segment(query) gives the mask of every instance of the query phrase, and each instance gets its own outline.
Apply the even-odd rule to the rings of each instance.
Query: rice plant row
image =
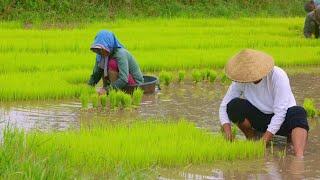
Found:
[[[320,55],[319,51],[320,41],[305,39],[302,34],[304,18],[251,18],[225,19],[221,18],[205,19],[191,19],[177,18],[169,19],[158,19],[119,20],[112,22],[96,22],[69,29],[44,29],[38,28],[24,29],[22,24],[11,22],[0,22],[0,101],[33,100],[75,98],[79,98],[82,91],[89,89],[84,85],[88,79],[95,61],[95,54],[91,52],[89,48],[97,31],[106,28],[114,32],[121,42],[136,58],[143,72],[181,71],[178,81],[183,82],[186,77],[190,77],[193,69],[222,69],[229,58],[234,54],[244,48],[253,48],[265,51],[273,55],[278,66],[311,66],[320,65]],[[210,72],[210,81],[214,81],[219,76]],[[200,82],[196,71],[195,72],[193,81]],[[167,76],[166,84],[172,83],[173,79]],[[201,78],[207,78],[202,71]]]
[[[89,95],[86,93],[82,94],[80,97],[81,102],[83,110],[84,109],[88,109],[89,107],[89,102],[91,102],[92,106],[92,108],[97,108],[101,107],[102,108],[106,108],[108,103],[109,103],[110,109],[114,110],[117,109],[129,109],[133,107],[137,107],[141,105],[142,100],[144,91],[141,88],[137,88],[133,91],[132,95],[126,93],[122,91],[116,90],[112,90],[107,94],[109,95],[102,95],[100,96],[96,94]]]
[[[259,159],[264,157],[265,151],[265,147],[264,143],[257,141],[253,141],[237,140],[233,142],[227,142],[224,138],[222,134],[213,134],[198,128],[192,123],[182,120],[179,122],[162,122],[158,120],[148,120],[146,121],[137,121],[131,124],[96,124],[90,127],[84,126],[79,130],[70,130],[63,132],[47,132],[31,131],[26,134],[18,130],[6,129],[3,136],[3,142],[0,146],[1,159],[0,164],[1,176],[6,179],[22,179],[29,178],[33,179],[50,178],[54,177],[60,179],[74,179],[77,177],[89,177],[98,175],[111,176],[116,176],[123,171],[130,172],[159,167],[167,168],[172,167],[184,167],[190,164],[197,165],[214,163],[215,161],[222,160],[230,161],[237,160]]]

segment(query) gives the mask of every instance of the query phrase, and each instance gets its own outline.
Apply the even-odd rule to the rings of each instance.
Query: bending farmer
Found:
[[[248,49],[242,51],[231,59],[226,65],[225,70],[228,77],[233,81],[228,90],[220,106],[219,114],[221,123],[227,139],[232,140],[231,125],[231,121],[238,126],[240,130],[244,133],[247,139],[252,139],[256,137],[256,131],[264,133],[262,138],[265,142],[269,142],[275,134],[291,138],[294,148],[295,155],[298,157],[303,157],[307,139],[307,134],[309,129],[306,112],[302,107],[296,105],[296,101],[292,92],[287,74],[281,68],[274,66],[274,61],[272,57],[262,52]]]
[[[309,13],[307,15],[305,19],[304,30],[304,36],[307,38],[311,38],[313,34],[316,37],[314,38],[319,38],[319,34],[320,18],[320,6],[317,6],[317,8]]]
[[[102,77],[103,81],[103,87],[98,90],[98,94],[103,94],[107,92],[110,88],[119,89],[124,89],[128,85],[138,85],[144,82],[143,76],[138,64],[132,55],[125,49],[112,32],[105,30],[101,30],[95,37],[93,45],[91,46],[91,50],[96,53],[96,60],[92,75],[88,83],[89,85],[94,86],[99,82]]]

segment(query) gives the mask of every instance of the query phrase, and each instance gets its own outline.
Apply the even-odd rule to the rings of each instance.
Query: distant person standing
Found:
[[[320,6],[317,6],[314,10],[307,14],[306,19],[305,17],[304,32],[304,36],[307,38],[312,38],[313,34],[316,39],[320,38],[319,37],[319,33],[320,33],[319,29],[320,23]]]
[[[309,13],[313,11],[315,8],[316,10],[316,7],[320,5],[320,0],[311,0],[307,2],[306,1],[304,8],[307,13]]]

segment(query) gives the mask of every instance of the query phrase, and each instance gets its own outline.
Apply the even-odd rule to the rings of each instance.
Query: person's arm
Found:
[[[242,86],[238,83],[232,82],[227,92],[220,105],[219,112],[219,119],[222,126],[227,139],[230,140],[232,140],[231,123],[228,116],[227,111],[227,104],[233,99],[241,96],[242,88],[239,86]]]
[[[309,13],[306,17],[304,27],[304,34],[305,38],[311,38],[313,33],[314,33],[314,23],[311,16],[313,16]]]
[[[91,86],[95,86],[100,80],[103,75],[103,71],[104,73],[103,69],[100,68],[97,61],[96,61],[95,65],[93,69],[93,71],[87,84]]]
[[[265,134],[264,134],[262,138],[267,142],[268,142],[272,139],[273,135],[275,135],[280,128],[284,121],[287,112],[288,106],[290,99],[290,94],[293,94],[292,93],[288,77],[284,72],[283,74],[279,74],[275,77],[273,77],[273,91],[274,103],[273,108],[274,116],[273,116]]]
[[[110,84],[110,87],[116,89],[121,89],[125,87],[128,83],[129,69],[128,61],[126,57],[122,57],[117,59],[118,63],[119,73],[118,79],[114,82]]]

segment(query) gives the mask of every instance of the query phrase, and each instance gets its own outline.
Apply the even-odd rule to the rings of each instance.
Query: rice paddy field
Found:
[[[319,134],[320,98],[319,94],[320,66],[320,41],[315,39],[305,39],[302,33],[304,18],[204,18],[162,18],[121,20],[72,25],[67,24],[61,28],[35,24],[31,25],[15,22],[0,22],[0,179],[133,179],[229,179],[234,177],[264,179],[320,178],[320,172],[318,168],[320,148]],[[218,118],[218,108],[230,82],[223,72],[223,68],[228,59],[243,48],[251,48],[265,51],[274,57],[277,65],[287,70],[298,104],[305,106],[310,116],[309,121],[310,125],[309,142],[304,161],[293,158],[292,147],[283,137],[276,137],[271,145],[267,146],[259,141],[244,141],[244,135],[236,128],[232,129],[236,140],[228,143],[221,134]],[[113,31],[119,40],[136,58],[144,74],[159,76],[162,89],[151,95],[142,95],[142,91],[136,91],[133,96],[113,91],[109,96],[94,96],[95,89],[86,85],[95,62],[95,55],[89,49],[97,31],[107,29]]]
[[[48,99],[78,98],[83,90],[87,89],[85,85],[94,64],[94,54],[89,49],[97,32],[102,29],[109,29],[113,31],[124,45],[135,56],[144,72],[150,72],[166,70],[168,71],[199,68],[223,68],[226,61],[234,54],[244,48],[252,48],[266,51],[275,57],[277,66],[311,66],[319,64],[320,54],[319,46],[320,42],[316,40],[305,40],[301,32],[304,19],[300,18],[279,19],[273,18],[252,18],[250,19],[164,19],[140,20],[121,20],[114,22],[86,24],[78,27],[62,29],[45,29],[45,27],[36,27],[29,29],[24,28],[21,24],[12,22],[1,22],[0,27],[0,101],[6,101]]]

